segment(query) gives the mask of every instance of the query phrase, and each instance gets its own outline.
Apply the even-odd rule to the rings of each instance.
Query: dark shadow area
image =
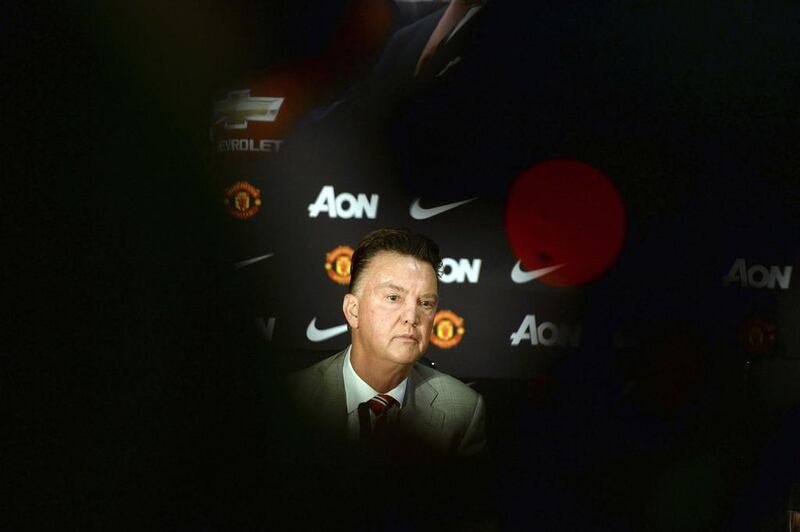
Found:
[[[13,139],[3,145],[2,224],[12,243],[4,245],[2,348],[0,371],[0,467],[10,509],[0,515],[1,529],[321,530],[350,521],[368,482],[387,477],[359,469],[357,456],[330,453],[286,405],[285,375],[327,357],[331,350],[284,350],[265,342],[253,325],[254,285],[268,281],[230,276],[236,243],[228,231],[209,152],[209,103],[229,79],[321,52],[335,33],[346,2],[206,2],[111,4],[101,2],[47,3],[14,10],[2,24],[4,41],[4,122]],[[476,492],[498,515],[501,530],[562,531],[756,530],[779,522],[800,479],[797,397],[800,386],[793,317],[797,304],[757,293],[745,304],[720,289],[715,253],[741,241],[741,256],[797,249],[798,205],[797,111],[787,89],[800,79],[790,52],[797,51],[793,6],[710,2],[688,9],[626,4],[624,19],[594,6],[578,25],[557,1],[539,7],[548,18],[514,18],[534,8],[516,8],[491,20],[511,54],[478,57],[504,75],[480,82],[482,88],[508,84],[508,97],[485,100],[463,92],[457,108],[475,109],[475,145],[510,127],[528,141],[549,127],[547,143],[504,143],[480,162],[501,167],[505,176],[488,182],[469,156],[443,181],[425,180],[449,161],[427,143],[441,137],[447,150],[465,150],[445,133],[467,117],[456,112],[427,123],[431,104],[420,98],[398,127],[403,141],[398,151],[410,188],[433,196],[454,185],[463,193],[499,194],[524,161],[573,153],[621,170],[619,186],[635,223],[628,235],[640,254],[622,256],[606,278],[589,286],[582,344],[529,379],[464,378],[486,401],[491,470]],[[467,468],[428,477],[413,468],[388,478],[407,506],[419,501],[420,530],[451,489],[467,490],[477,477]],[[749,311],[760,334],[778,323],[786,333],[766,352],[729,334]],[[508,106],[529,100],[524,86],[513,84],[520,62],[536,60],[541,99],[519,111]],[[332,82],[319,101],[332,102],[377,62],[377,53]],[[548,41],[542,56],[517,48],[534,29]],[[405,7],[392,12],[397,25],[424,14]],[[619,67],[613,60],[642,43],[643,54]],[[635,331],[635,342],[620,347],[612,333]],[[582,103],[560,116],[549,101]],[[574,85],[569,73],[578,64],[588,68]],[[625,26],[628,40],[618,42],[615,23]],[[569,57],[577,63],[550,62],[547,57]],[[598,41],[608,53],[592,56]],[[650,60],[665,67],[652,74]]]

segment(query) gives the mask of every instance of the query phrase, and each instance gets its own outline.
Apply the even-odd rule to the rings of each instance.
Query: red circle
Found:
[[[575,286],[596,279],[609,269],[617,259],[622,248],[626,224],[625,210],[621,196],[608,178],[587,164],[571,160],[555,160],[533,165],[521,174],[512,185],[506,200],[505,222],[507,239],[513,251],[527,271],[561,265],[563,266],[537,279],[551,286]]]

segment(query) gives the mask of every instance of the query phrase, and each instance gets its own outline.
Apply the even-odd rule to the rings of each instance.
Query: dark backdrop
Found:
[[[89,3],[42,4],[12,13],[3,23],[5,116],[3,228],[9,234],[3,280],[7,294],[4,322],[2,463],[11,511],[2,513],[6,529],[39,522],[53,527],[210,529],[276,526],[304,509],[304,501],[287,500],[282,489],[305,437],[282,412],[277,375],[284,363],[253,326],[251,284],[229,274],[237,250],[218,213],[220,187],[208,140],[210,103],[238,75],[268,71],[297,58],[323,56],[347,5],[333,2],[220,2],[120,5]],[[722,278],[736,258],[768,266],[797,263],[797,113],[792,97],[797,91],[795,8],[789,4],[709,3],[664,10],[648,4],[540,6],[555,19],[568,57],[582,50],[569,44],[598,34],[605,45],[616,44],[615,22],[625,22],[628,50],[647,42],[663,67],[652,80],[647,52],[606,80],[606,95],[627,84],[651,83],[669,122],[665,129],[649,123],[659,140],[644,168],[699,169],[620,184],[640,229],[631,236],[644,243],[590,298],[587,337],[620,323],[641,327],[649,340],[644,350],[603,352],[600,343],[531,380],[479,380],[474,384],[486,397],[504,522],[510,529],[623,529],[724,529],[741,508],[772,494],[757,481],[775,463],[763,465],[760,449],[782,449],[797,433],[785,428],[772,435],[796,389],[789,332],[797,309],[795,284],[787,294],[695,284],[698,279]],[[738,318],[757,318],[757,333],[777,329],[774,352],[760,358],[737,343]],[[316,97],[324,106],[370,70],[366,62]],[[509,18],[508,40],[525,34],[530,18]],[[396,11],[397,27],[422,14]],[[573,139],[588,152],[602,148],[586,139]],[[508,11],[531,16],[532,6]],[[718,262],[723,270],[697,271]]]

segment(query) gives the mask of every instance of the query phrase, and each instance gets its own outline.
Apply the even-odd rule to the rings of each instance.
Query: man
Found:
[[[486,451],[484,403],[480,395],[462,382],[417,362],[427,349],[439,300],[437,273],[441,264],[438,246],[427,237],[401,229],[380,229],[363,237],[352,257],[350,286],[341,306],[351,332],[352,344],[343,351],[291,376],[289,384],[312,444],[306,442],[295,482],[299,482],[303,498],[315,500],[313,521],[354,524],[356,529],[435,530],[493,529],[489,509],[492,497],[486,467]],[[321,489],[320,496],[308,492]]]
[[[352,345],[343,351],[293,376],[290,387],[298,393],[298,403],[312,422],[323,427],[331,438],[353,443],[371,438],[376,431],[390,434],[417,449],[443,457],[475,457],[485,453],[484,404],[481,396],[462,382],[417,362],[427,349],[439,300],[437,273],[441,264],[438,246],[428,238],[406,230],[380,229],[363,237],[352,257],[350,287],[343,300],[342,309],[351,332]],[[373,405],[368,411],[362,405]],[[380,404],[370,403],[374,399]]]

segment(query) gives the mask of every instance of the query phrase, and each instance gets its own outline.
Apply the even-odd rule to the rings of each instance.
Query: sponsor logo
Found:
[[[251,97],[249,89],[228,92],[226,99],[215,102],[213,111],[215,124],[224,124],[225,129],[246,129],[249,122],[272,122],[276,120],[280,108],[284,101],[284,97]]]
[[[250,218],[257,213],[262,202],[260,198],[261,191],[249,183],[244,181],[238,181],[226,190],[224,203],[227,207],[229,214],[233,217],[241,220]]]
[[[525,340],[529,341],[531,345],[553,346],[566,347],[578,347],[580,342],[581,330],[580,326],[570,326],[565,324],[557,325],[551,322],[544,322],[537,324],[536,316],[531,314],[526,316],[517,331],[510,336],[511,342],[511,346],[517,346]]]
[[[564,263],[552,266],[541,268],[529,271],[522,270],[521,261],[518,260],[513,267],[511,274],[511,278],[514,283],[519,284],[526,283],[553,272],[567,265]]]
[[[436,313],[430,340],[436,346],[443,349],[448,349],[457,345],[462,339],[465,332],[464,325],[464,319],[453,312],[449,310],[441,310]]]
[[[478,198],[473,198],[443,205],[437,207],[425,208],[420,206],[420,198],[417,198],[412,201],[409,211],[411,217],[416,220],[424,220],[438,215],[455,208],[475,200]]]
[[[753,354],[762,355],[769,353],[773,350],[775,343],[775,329],[774,325],[759,319],[752,319],[744,321],[740,338],[746,352]]]
[[[482,261],[477,258],[471,260],[463,258],[457,260],[449,257],[442,259],[442,267],[440,279],[444,283],[461,283],[468,282],[474,284],[478,283]]]
[[[217,150],[220,152],[279,152],[283,140],[271,139],[262,139],[258,140],[252,139],[226,139],[217,141]]]
[[[276,321],[275,317],[270,317],[265,320],[262,316],[255,319],[256,326],[261,334],[264,340],[268,342],[272,340],[274,330],[275,322]]]
[[[317,328],[316,323],[316,317],[314,317],[307,327],[306,334],[308,340],[312,342],[321,342],[342,334],[347,331],[347,324],[321,329]]]
[[[738,258],[734,262],[727,275],[722,278],[723,284],[726,287],[734,283],[738,283],[741,287],[764,288],[774,289],[776,285],[781,289],[789,289],[791,281],[792,266],[786,266],[782,268],[778,266],[771,266],[768,268],[763,265],[753,265],[748,268],[744,258]]]
[[[255,257],[234,263],[234,269],[240,269],[253,264],[272,257],[275,253],[271,253],[256,257]]]
[[[361,193],[356,196],[349,193],[345,193],[335,194],[334,186],[323,186],[315,202],[308,205],[309,213],[309,217],[314,218],[318,217],[320,213],[328,213],[329,218],[342,218],[346,219],[355,218],[360,219],[365,217],[371,219],[375,219],[377,215],[379,196],[372,193],[368,200],[366,194]]]
[[[624,244],[627,222],[625,207],[621,196],[610,179],[589,165],[573,160],[553,160],[535,164],[522,172],[508,189],[505,204],[505,227],[508,244],[516,257],[531,271],[564,263],[557,273],[541,277],[540,282],[549,286],[572,287],[594,280],[605,274],[616,262]]]
[[[329,278],[338,284],[345,285],[349,284],[350,278],[351,261],[354,250],[348,246],[338,246],[326,254],[324,267]]]

